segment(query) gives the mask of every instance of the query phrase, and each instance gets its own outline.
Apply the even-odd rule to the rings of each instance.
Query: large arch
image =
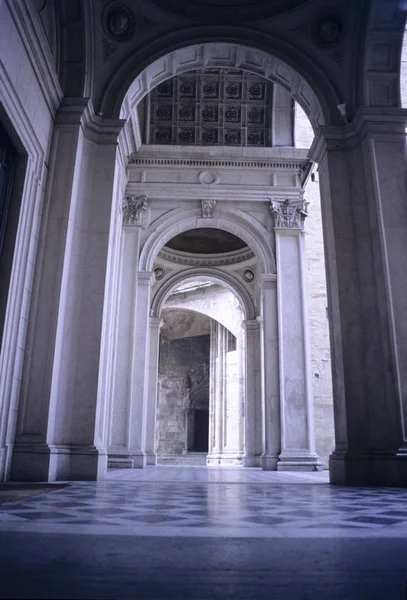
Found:
[[[202,214],[197,210],[186,210],[180,209],[173,211],[170,215],[166,214],[156,222],[156,228],[145,244],[141,253],[139,262],[140,270],[151,271],[157,256],[162,247],[173,237],[184,231],[201,227],[223,229],[241,238],[253,250],[258,260],[262,273],[272,274],[276,272],[276,266],[273,248],[270,242],[270,235],[260,223],[242,211],[228,212],[221,210],[217,210],[213,219],[202,219]]]
[[[143,98],[152,88],[169,78],[194,69],[216,67],[244,69],[276,82],[286,88],[302,107],[316,130],[321,125],[338,124],[342,121],[336,106],[342,102],[332,83],[316,65],[287,43],[265,34],[235,27],[213,26],[209,34],[207,29],[197,27],[165,36],[159,39],[153,47],[148,46],[132,54],[122,65],[106,87],[97,109],[107,117],[123,115],[128,117],[135,104]],[[240,43],[243,38],[246,44]]]

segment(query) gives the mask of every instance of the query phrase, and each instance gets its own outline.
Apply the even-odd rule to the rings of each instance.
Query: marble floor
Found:
[[[387,598],[394,600],[406,598],[407,563],[407,488],[347,488],[328,485],[328,473],[279,473],[233,467],[218,468],[169,466],[139,470],[109,470],[107,480],[100,482],[72,482],[65,488],[0,505],[0,598],[111,598],[216,600],[221,598],[294,600]]]

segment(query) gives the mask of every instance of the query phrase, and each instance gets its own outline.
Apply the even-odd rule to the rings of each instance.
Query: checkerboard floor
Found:
[[[350,488],[329,486],[327,473],[280,473],[234,467],[215,468],[172,466],[160,466],[137,470],[110,470],[104,482],[71,482],[68,487],[15,502],[0,504],[0,531],[128,535],[157,536],[240,537],[262,538],[287,537],[407,537],[407,490],[395,488]]]

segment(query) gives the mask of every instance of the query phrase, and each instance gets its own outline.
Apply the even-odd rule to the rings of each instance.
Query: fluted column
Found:
[[[245,320],[242,325],[245,333],[244,358],[243,356],[245,379],[244,384],[245,388],[244,399],[244,448],[243,465],[248,467],[259,466],[262,447],[261,383],[260,331],[260,322],[257,320]]]
[[[276,275],[263,275],[260,283],[261,291],[261,350],[261,372],[262,418],[262,453],[260,463],[263,470],[276,470],[281,446],[281,435],[279,389],[279,372],[277,312],[277,290]]]
[[[160,329],[162,322],[161,318],[150,317],[150,321],[149,345],[148,352],[149,361],[148,368],[148,380],[146,404],[147,412],[147,418],[145,448],[146,465],[156,465],[157,461],[156,448],[156,419],[157,407],[158,373]]]

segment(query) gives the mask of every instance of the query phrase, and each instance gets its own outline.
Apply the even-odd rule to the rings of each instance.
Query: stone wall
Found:
[[[171,340],[161,336],[160,345],[159,380],[157,423],[156,433],[157,437],[157,456],[179,455],[187,450],[187,426],[188,412],[190,405],[190,392],[196,387],[209,379],[209,369],[210,335],[205,335]]]
[[[305,225],[306,237],[305,243],[307,259],[308,297],[308,307],[312,369],[312,380],[314,407],[314,421],[316,449],[325,468],[328,468],[328,458],[334,447],[334,433],[331,358],[330,349],[329,326],[327,310],[327,297],[321,211],[321,204],[319,186],[316,173],[314,182],[310,179],[306,187],[305,196],[309,203],[308,214]]]

